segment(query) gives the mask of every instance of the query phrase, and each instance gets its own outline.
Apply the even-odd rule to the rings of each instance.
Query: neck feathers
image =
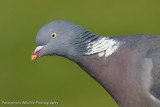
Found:
[[[104,51],[105,51],[105,55],[106,57],[112,54],[113,53],[120,47],[121,43],[119,40],[114,37],[106,37],[95,35],[88,31],[86,31],[80,35],[77,43],[77,47],[80,48],[80,49],[83,53],[83,55],[91,55],[103,52]]]
[[[83,32],[78,36],[76,36],[76,37],[72,43],[74,43],[71,45],[74,45],[74,53],[76,54],[72,55],[72,58],[76,59],[77,57],[84,56],[94,55],[98,54],[99,57],[103,56],[107,57],[115,52],[121,45],[121,41],[119,40],[115,37],[105,37],[96,35],[92,33],[87,30],[86,30]]]
[[[98,39],[94,41],[89,43],[87,47],[87,51],[88,50],[85,54],[86,55],[90,55],[99,53],[98,54],[99,56],[103,56],[107,57],[113,53],[120,47],[121,43],[121,42],[117,40],[112,37],[102,37],[100,35]]]

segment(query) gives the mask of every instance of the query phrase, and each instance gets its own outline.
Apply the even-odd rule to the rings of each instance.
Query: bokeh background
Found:
[[[94,80],[87,74],[77,65],[69,60],[64,58],[55,56],[53,57],[48,56],[40,58],[36,62],[32,63],[30,60],[31,53],[36,47],[35,43],[35,39],[37,31],[44,25],[51,21],[58,20],[67,20],[80,25],[86,28],[90,31],[96,34],[106,36],[117,36],[133,34],[143,34],[160,35],[160,0],[100,0],[96,1],[92,0],[0,0],[0,69],[0,107],[5,107],[9,106],[1,103],[3,101],[48,101],[56,101],[60,104],[56,105],[49,105],[47,106],[68,107],[118,107],[118,106],[108,93]],[[12,105],[15,107],[44,107],[47,105]]]

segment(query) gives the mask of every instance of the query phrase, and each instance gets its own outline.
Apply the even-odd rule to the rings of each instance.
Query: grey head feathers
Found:
[[[106,56],[107,56],[113,53],[120,46],[120,42],[112,37],[104,37],[96,35],[87,30],[80,26],[67,21],[54,21],[47,24],[40,29],[37,35],[36,40],[36,45],[39,46],[44,46],[44,49],[42,54],[41,55],[41,56],[48,55],[57,55],[66,57],[72,60],[76,60],[79,56],[85,55],[89,55],[98,53],[104,51],[108,49]],[[52,33],[56,33],[56,37],[54,38],[50,37]]]

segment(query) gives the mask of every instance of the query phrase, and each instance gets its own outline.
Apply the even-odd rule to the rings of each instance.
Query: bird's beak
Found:
[[[36,48],[34,52],[32,52],[31,59],[32,63],[34,61],[39,57],[40,57],[41,54],[44,48],[44,46],[40,46],[36,47]]]

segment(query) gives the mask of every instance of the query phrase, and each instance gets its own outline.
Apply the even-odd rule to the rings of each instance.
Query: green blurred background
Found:
[[[3,101],[56,101],[60,104],[56,105],[50,105],[48,106],[69,107],[118,107],[118,106],[108,93],[94,80],[87,74],[78,66],[74,63],[67,59],[60,57],[55,56],[53,57],[43,57],[39,59],[33,63],[30,60],[31,52],[36,48],[35,41],[36,33],[43,25],[48,23],[54,20],[67,20],[80,25],[86,28],[95,34],[107,36],[135,34],[147,34],[156,35],[160,34],[160,0],[100,0],[96,1],[90,0],[78,0],[80,1],[72,0],[11,0],[0,0],[0,70],[0,107],[5,107],[9,106],[1,103]],[[34,107],[43,107],[47,105],[12,105],[15,107],[21,107],[25,106]]]

